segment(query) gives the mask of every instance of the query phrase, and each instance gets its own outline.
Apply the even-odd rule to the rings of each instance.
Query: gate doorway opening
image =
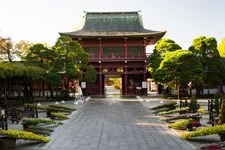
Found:
[[[106,97],[121,97],[122,93],[122,76],[120,75],[105,75],[104,80],[104,92]]]

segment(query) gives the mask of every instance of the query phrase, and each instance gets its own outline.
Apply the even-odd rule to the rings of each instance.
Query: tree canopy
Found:
[[[164,58],[165,53],[174,51],[182,48],[172,40],[170,39],[161,39],[156,45],[153,51],[153,55],[152,53],[147,59],[148,69],[148,71],[154,75],[155,70],[158,68],[161,62]]]
[[[30,48],[35,44],[28,41],[21,40],[21,41],[15,44],[15,52],[19,59],[23,61],[24,61],[24,59],[30,51]]]
[[[204,71],[200,61],[198,57],[191,52],[186,50],[177,50],[173,52],[169,52],[165,54],[165,58],[163,60],[160,64],[160,67],[156,70],[155,75],[156,80],[165,84],[171,87],[187,85],[190,81],[191,82],[195,84],[202,84],[204,81]]]
[[[171,52],[182,48],[171,39],[167,39],[165,38],[160,40],[159,39],[159,43],[158,41],[153,51],[155,53],[157,53],[161,55],[165,54],[167,52]]]
[[[55,63],[56,63],[55,65],[60,68],[63,68],[67,76],[67,77],[77,79],[82,79],[83,75],[83,68],[84,70],[87,66],[88,62],[88,54],[84,50],[77,42],[73,41],[70,37],[66,36],[62,36],[58,38],[55,44],[52,48],[55,53],[57,53],[57,57]]]
[[[48,70],[50,69],[53,64],[53,62],[55,58],[57,55],[55,52],[50,49],[46,47],[42,44],[34,44],[31,48],[30,46],[29,52],[26,56],[25,59],[25,63],[31,64],[42,68]]]
[[[91,80],[91,79],[95,81],[96,77],[96,72],[93,73],[93,68],[89,67],[88,66],[88,55],[79,44],[71,39],[70,37],[66,36],[62,36],[57,39],[57,40],[55,44],[52,48],[48,48],[48,47],[42,44],[36,44],[31,47],[29,52],[25,58],[26,62],[45,69],[46,71],[46,80],[48,83],[55,84],[59,83],[61,79],[61,74],[65,75],[68,79],[68,80],[75,79],[84,80],[84,75],[86,70],[87,73],[86,78],[89,82],[94,82],[89,80]],[[92,76],[87,72],[91,70]]]
[[[13,44],[10,38],[6,38],[0,37],[0,56],[1,60],[6,61],[13,61],[13,56],[14,58],[13,51]]]
[[[0,65],[0,78],[5,78],[22,77],[26,77],[34,79],[38,79],[43,78],[44,72],[45,74],[44,70],[39,67],[32,66],[28,66],[21,63],[4,62],[1,62]]]
[[[211,86],[215,86],[221,84],[225,78],[225,70],[223,62],[222,63],[221,58],[219,52],[217,48],[217,42],[215,38],[211,37],[200,36],[200,37],[194,39],[192,45],[189,49],[191,51],[197,56],[199,57],[204,68],[206,74],[206,78],[205,83]]]
[[[220,57],[217,47],[217,42],[215,38],[213,37],[209,37],[201,36],[199,37],[194,39],[190,48],[188,49],[198,56],[201,60],[204,65],[207,62],[208,58],[212,58],[212,57],[216,58],[220,58]]]

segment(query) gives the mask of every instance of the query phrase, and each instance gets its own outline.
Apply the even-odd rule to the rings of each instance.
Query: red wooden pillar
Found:
[[[144,67],[143,81],[146,82],[147,85],[147,78],[146,79],[147,69],[146,69],[146,60],[145,63],[143,67]],[[143,90],[143,93],[144,95],[147,95],[147,87]],[[146,86],[148,86],[146,85]]]
[[[99,69],[99,82],[100,86],[99,84],[100,89],[99,94],[102,95],[103,93],[103,89],[102,91],[103,87],[102,88],[103,84],[102,73],[101,61],[99,61],[99,66],[100,64]]]
[[[143,44],[143,55],[145,55],[145,58],[143,68],[143,72],[144,70],[143,75],[143,81],[146,82],[147,85],[147,77],[145,76],[147,76],[146,61],[147,57],[146,59],[146,46],[148,45],[147,38],[148,37],[144,37]],[[143,91],[143,94],[146,95],[147,95],[147,89],[146,87]]]
[[[128,51],[127,44],[127,38],[124,38],[124,56],[126,60],[127,58]]]
[[[148,44],[148,42],[147,37],[144,37],[143,42],[143,54],[147,55],[146,54],[146,47]]]
[[[128,62],[125,62],[124,71],[124,92],[126,93],[124,93],[126,97],[127,93],[127,85],[128,81],[127,76],[127,64],[126,63]]]
[[[103,93],[103,89],[102,91],[103,87],[101,86],[103,86],[102,71],[101,61],[102,55],[102,39],[100,38],[98,38],[99,44],[99,82],[100,86],[99,84],[100,89],[99,94],[102,95]]]
[[[146,81],[147,81],[146,77],[147,71],[146,67],[144,65],[144,71],[143,80]]]
[[[125,62],[124,69],[124,88],[123,86],[124,90],[124,94],[126,97],[127,93],[127,85],[128,81],[127,76],[127,64],[128,50],[127,42],[127,38],[125,36],[124,41],[124,64]]]
[[[101,59],[102,53],[102,43],[101,38],[98,38],[99,42],[99,59]]]

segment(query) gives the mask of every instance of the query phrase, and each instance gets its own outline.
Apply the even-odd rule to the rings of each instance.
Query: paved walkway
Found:
[[[51,135],[51,141],[44,145],[37,144],[33,143],[33,144],[28,141],[26,145],[18,143],[17,148],[28,149],[55,149],[68,150],[66,149],[83,150],[140,150],[186,150],[195,149],[192,145],[186,141],[179,138],[173,131],[168,128],[166,124],[150,113],[150,111],[135,99],[123,99],[115,98],[111,99],[93,99],[71,115],[69,120],[65,121],[64,125],[57,128]]]

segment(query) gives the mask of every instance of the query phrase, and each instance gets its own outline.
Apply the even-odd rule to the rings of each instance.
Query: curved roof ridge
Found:
[[[86,14],[125,14],[134,13],[138,13],[142,11],[140,10],[136,11],[108,11],[98,12],[92,11],[94,12],[88,11],[82,11]]]
[[[146,29],[144,28],[142,20],[142,16],[139,13],[139,11],[132,11],[128,12],[86,12],[85,17],[85,22],[83,27],[79,30],[71,32],[63,33],[59,33],[62,35],[67,35],[75,37],[97,37],[95,36],[102,37],[118,37],[125,36],[130,37],[135,36],[139,37],[150,36],[154,36],[161,37],[167,32],[165,31],[157,31]]]

